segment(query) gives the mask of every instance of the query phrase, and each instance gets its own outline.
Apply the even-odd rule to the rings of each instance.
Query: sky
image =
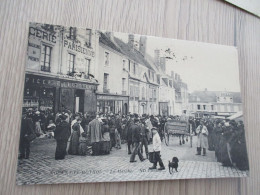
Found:
[[[235,47],[205,43],[171,39],[147,36],[147,53],[153,57],[155,48],[160,50],[161,57],[170,57],[173,59],[167,59],[167,67],[176,73],[180,74],[183,82],[187,83],[189,92],[192,92],[196,90],[204,90],[207,88],[208,91],[225,91],[240,92],[239,78],[238,59],[237,51]],[[128,34],[124,33],[114,33],[115,36],[127,42],[128,38]],[[135,42],[138,48],[139,35],[135,35]]]

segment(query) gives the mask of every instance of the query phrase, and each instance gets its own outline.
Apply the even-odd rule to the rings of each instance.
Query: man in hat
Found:
[[[30,150],[30,142],[27,138],[29,135],[34,133],[33,121],[32,120],[27,114],[30,114],[28,113],[24,113],[22,117],[23,117],[22,120],[21,126],[20,139],[19,148],[20,154],[19,159],[23,159],[23,158],[27,159],[29,158]]]
[[[160,153],[161,149],[161,141],[157,128],[153,127],[155,128],[152,128],[153,138],[153,149],[155,153],[155,162],[154,162],[152,167],[148,168],[151,169],[155,169],[157,168],[157,164],[159,161],[160,168],[157,169],[160,170],[164,170],[165,168],[165,167],[162,161]]]
[[[203,149],[203,156],[207,155],[206,154],[206,148],[208,148],[208,132],[207,128],[204,124],[204,121],[202,120],[201,119],[200,124],[197,128],[196,131],[198,139],[197,142],[197,154],[195,155],[201,155],[201,149]]]
[[[208,119],[207,120],[205,124],[206,128],[207,126],[208,134],[208,144],[209,146],[208,150],[210,151],[214,151],[215,149],[214,140],[213,142],[214,136],[214,124],[210,121],[212,120]]]
[[[60,120],[60,122],[58,123],[54,132],[54,138],[55,138],[57,143],[55,155],[55,160],[61,160],[65,158],[67,145],[68,140],[71,134],[70,126],[68,122],[65,120],[68,118],[67,115],[63,114],[59,116]]]
[[[119,114],[116,114],[115,125],[116,126],[115,133],[115,139],[116,145],[115,147],[119,149],[121,149],[121,142],[122,126],[122,120]]]
[[[137,123],[139,123],[139,119],[137,118],[134,119],[134,123],[135,124],[131,125],[130,130],[132,133],[132,140],[134,144],[134,148],[135,147],[133,152],[130,158],[130,161],[131,163],[136,162],[135,158],[136,154],[138,154],[140,161],[144,161],[145,160],[140,151],[141,134],[141,129],[139,124]]]
[[[131,126],[134,125],[134,115],[132,114],[130,114],[130,117],[126,124],[126,136],[128,148],[128,154],[131,154],[132,153],[131,146],[133,145],[132,138],[132,130]]]

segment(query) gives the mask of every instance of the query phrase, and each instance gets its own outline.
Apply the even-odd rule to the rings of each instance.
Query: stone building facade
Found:
[[[203,91],[195,91],[189,95],[189,109],[191,114],[195,115],[195,117],[212,116],[228,117],[232,115],[241,111],[242,111],[242,103],[241,96],[240,92],[217,91],[209,91],[206,89]]]
[[[89,29],[79,29],[71,27],[65,27],[50,25],[31,23],[29,28],[28,51],[28,57],[26,67],[26,72],[23,108],[34,108],[42,110],[50,109],[56,112],[59,110],[69,109],[73,112],[95,112],[96,98],[95,92],[97,88],[97,81],[95,78],[96,51],[98,46],[98,34]]]

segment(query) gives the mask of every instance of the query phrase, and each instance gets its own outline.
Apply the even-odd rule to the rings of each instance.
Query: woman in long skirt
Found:
[[[69,148],[68,153],[72,155],[78,155],[79,153],[79,144],[80,130],[81,132],[80,127],[81,127],[80,124],[82,119],[80,118],[78,118],[76,123],[72,126],[72,133],[71,135]]]

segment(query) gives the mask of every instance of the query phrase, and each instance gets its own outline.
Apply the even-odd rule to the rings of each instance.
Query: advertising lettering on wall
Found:
[[[95,52],[89,49],[90,48],[83,47],[80,45],[68,40],[64,40],[64,45],[63,43],[64,47],[65,47],[71,50],[84,54],[91,57],[95,57]]]

